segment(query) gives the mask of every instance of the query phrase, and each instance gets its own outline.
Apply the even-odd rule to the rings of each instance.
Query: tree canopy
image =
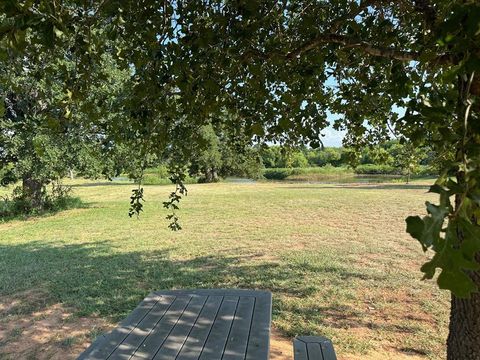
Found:
[[[242,130],[247,139],[287,144],[308,143],[315,148],[321,145],[321,132],[329,123],[328,112],[338,115],[335,126],[348,131],[344,144],[354,147],[385,140],[393,132],[415,147],[428,144],[443,158],[442,173],[430,191],[440,195],[438,204],[427,203],[427,215],[423,218],[416,216],[407,218],[407,231],[420,242],[424,250],[433,250],[434,256],[422,268],[426,278],[432,278],[437,268],[441,269],[437,284],[460,297],[467,297],[480,286],[479,263],[475,257],[480,248],[479,206],[480,202],[480,129],[478,97],[480,90],[480,4],[475,0],[327,1],[203,1],[108,0],[96,1],[4,0],[0,5],[0,56],[4,61],[24,51],[33,49],[38,59],[55,47],[55,57],[74,59],[75,70],[66,69],[56,74],[64,79],[64,94],[72,93],[72,99],[87,99],[90,90],[103,81],[90,70],[100,66],[103,54],[112,54],[118,67],[131,71],[131,90],[123,105],[126,116],[125,123],[110,122],[113,130],[127,126],[138,141],[134,146],[141,149],[140,154],[169,151],[179,164],[191,155],[191,144],[202,138],[198,130],[227,110],[236,116],[224,120],[221,125]],[[473,311],[473,302],[478,302],[476,315],[480,314],[480,300],[472,300],[467,307],[452,299],[453,314],[460,314],[460,306]],[[449,341],[449,357],[454,359],[455,348],[461,354],[453,336]],[[468,331],[480,335],[479,327],[467,322]],[[178,193],[173,193],[171,201],[179,201]],[[89,120],[100,115],[91,111]],[[183,189],[178,174],[179,190]]]
[[[108,123],[120,115],[115,110],[115,103],[129,74],[114,67],[112,61],[102,58],[102,74],[105,80],[102,86],[93,89],[85,100],[73,102],[71,91],[64,92],[64,79],[60,76],[62,69],[72,69],[75,65],[71,59],[59,57],[51,58],[46,54],[37,57],[35,51],[29,49],[20,56],[11,58],[6,62],[0,63],[0,94],[3,98],[0,121],[0,182],[4,186],[22,181],[22,186],[16,190],[16,197],[23,199],[25,212],[43,210],[47,197],[45,186],[51,182],[66,176],[69,171],[78,171],[87,177],[112,176],[123,170],[126,164],[120,160],[120,152],[125,158],[125,150],[109,131],[107,135]],[[87,103],[91,108],[93,99],[106,110],[101,112],[106,115],[89,122],[83,107]]]

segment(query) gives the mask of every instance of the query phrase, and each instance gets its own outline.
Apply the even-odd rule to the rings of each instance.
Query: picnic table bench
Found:
[[[79,360],[131,359],[168,359],[185,360],[189,359],[208,360],[222,359],[229,360],[243,359],[248,360],[267,360],[269,356],[269,345],[271,314],[271,293],[266,291],[206,289],[204,290],[178,290],[154,292],[147,296],[127,318],[118,327],[108,334],[99,336],[90,347],[80,355]],[[328,339],[316,337],[300,337],[294,340],[295,360],[336,360],[332,346],[330,351]]]

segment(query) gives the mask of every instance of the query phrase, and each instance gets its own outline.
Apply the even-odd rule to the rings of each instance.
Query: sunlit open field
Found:
[[[426,258],[419,245],[405,233],[404,219],[407,215],[423,213],[423,202],[432,197],[421,182],[406,186],[399,184],[362,184],[334,185],[277,183],[190,185],[188,197],[182,202],[180,214],[183,230],[179,232],[168,231],[162,204],[172,189],[168,186],[146,186],[145,212],[138,220],[127,217],[131,184],[102,185],[80,181],[73,192],[85,202],[85,207],[38,218],[0,222],[0,358],[73,359],[101,332],[109,330],[152,290],[186,288],[254,288],[270,290],[273,294],[273,326],[278,334],[272,348],[272,358],[289,357],[290,338],[296,335],[324,334],[333,340],[339,359],[444,359],[448,314],[448,294],[437,289],[434,283],[422,281],[419,267]]]

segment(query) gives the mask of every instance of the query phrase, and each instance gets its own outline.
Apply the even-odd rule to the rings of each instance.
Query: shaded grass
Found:
[[[179,212],[185,229],[175,234],[167,230],[162,205],[172,187],[146,186],[145,212],[139,220],[127,219],[129,186],[108,186],[100,185],[76,187],[75,194],[90,204],[90,208],[69,210],[50,217],[0,224],[0,296],[11,298],[24,291],[37,288],[45,289],[46,299],[31,306],[24,301],[1,313],[2,318],[9,314],[21,315],[59,302],[75,310],[76,316],[94,316],[115,321],[125,317],[148,292],[159,289],[229,287],[268,289],[274,293],[273,324],[288,336],[322,334],[333,338],[338,354],[363,354],[374,350],[392,354],[413,353],[434,359],[443,358],[447,324],[448,294],[437,289],[433,282],[421,282],[418,268],[426,258],[418,245],[405,234],[404,217],[423,211],[422,203],[433,195],[425,194],[426,184],[418,183],[413,186],[386,185],[334,186],[268,183],[254,184],[221,184],[193,185]],[[64,345],[74,343],[75,339],[67,339]]]

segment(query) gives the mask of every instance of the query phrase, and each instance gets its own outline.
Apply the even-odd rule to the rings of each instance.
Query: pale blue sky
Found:
[[[329,126],[329,127],[323,130],[321,133],[325,135],[322,139],[324,146],[329,147],[338,147],[342,146],[342,141],[345,135],[345,131],[338,131]],[[329,119],[330,121],[330,116]]]

